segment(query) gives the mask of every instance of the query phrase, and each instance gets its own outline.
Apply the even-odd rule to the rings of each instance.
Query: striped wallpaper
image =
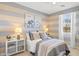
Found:
[[[60,17],[56,16],[49,16],[48,18],[44,20],[44,22],[46,25],[48,29],[48,34],[52,37],[58,38],[59,36],[59,19],[58,18]]]
[[[44,15],[38,13],[34,13],[23,9],[18,8],[8,5],[0,3],[0,36],[3,37],[1,36],[6,36],[8,32],[9,33],[13,33],[16,27],[18,27],[18,26],[22,28],[24,27],[24,16],[25,14],[30,15],[35,15],[37,20],[40,20],[41,18],[41,25],[43,22],[47,25],[48,29],[48,33],[53,37],[59,38],[58,37],[58,33],[59,35],[58,31],[59,27],[58,29],[59,25],[58,26],[59,22],[58,24],[59,20],[58,22],[58,16],[51,16],[47,17]],[[45,19],[44,20],[44,18],[45,18]],[[42,20],[43,20],[43,21],[42,22]],[[1,39],[0,38],[0,40],[1,40]]]
[[[22,9],[21,9],[17,7],[15,7],[8,5],[0,3],[0,39],[1,40],[3,39],[1,37],[3,36],[7,37],[6,36],[9,32],[9,34],[12,33],[10,34],[14,33],[15,28],[20,27],[23,29],[24,25],[24,20],[25,14],[28,15],[32,15],[36,16],[36,18],[37,20],[45,18],[46,16],[41,14],[32,12]]]

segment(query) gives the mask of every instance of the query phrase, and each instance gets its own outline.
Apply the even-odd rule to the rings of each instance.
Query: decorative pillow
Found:
[[[35,40],[36,40],[40,39],[39,32],[32,32],[34,39]]]
[[[34,40],[33,34],[30,32],[29,33],[30,40]]]
[[[43,37],[43,33],[39,33],[41,40]]]
[[[46,39],[48,37],[46,33],[39,33],[41,39]]]

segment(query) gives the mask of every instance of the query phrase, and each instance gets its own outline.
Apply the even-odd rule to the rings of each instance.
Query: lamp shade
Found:
[[[15,33],[22,33],[22,28],[18,27],[19,28],[15,28]]]
[[[47,26],[45,25],[44,24],[43,28],[46,33],[48,30]]]

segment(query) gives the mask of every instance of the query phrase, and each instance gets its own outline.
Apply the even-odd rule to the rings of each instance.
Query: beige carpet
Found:
[[[22,52],[12,55],[13,56],[31,56],[33,55],[29,53],[31,52],[25,51],[23,52]]]
[[[70,49],[71,53],[69,54],[72,56],[79,56],[79,47],[77,46],[76,48]]]
[[[74,48],[69,50],[71,51],[70,56],[79,56],[79,49],[78,48]],[[26,51],[19,53],[12,56],[33,56],[27,51]]]

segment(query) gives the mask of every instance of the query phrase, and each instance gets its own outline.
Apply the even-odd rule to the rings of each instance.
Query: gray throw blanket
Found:
[[[37,43],[36,47],[36,51],[35,55],[40,56],[54,56],[67,55],[69,54],[69,50],[68,47],[64,41],[56,39],[48,38],[45,39]]]

